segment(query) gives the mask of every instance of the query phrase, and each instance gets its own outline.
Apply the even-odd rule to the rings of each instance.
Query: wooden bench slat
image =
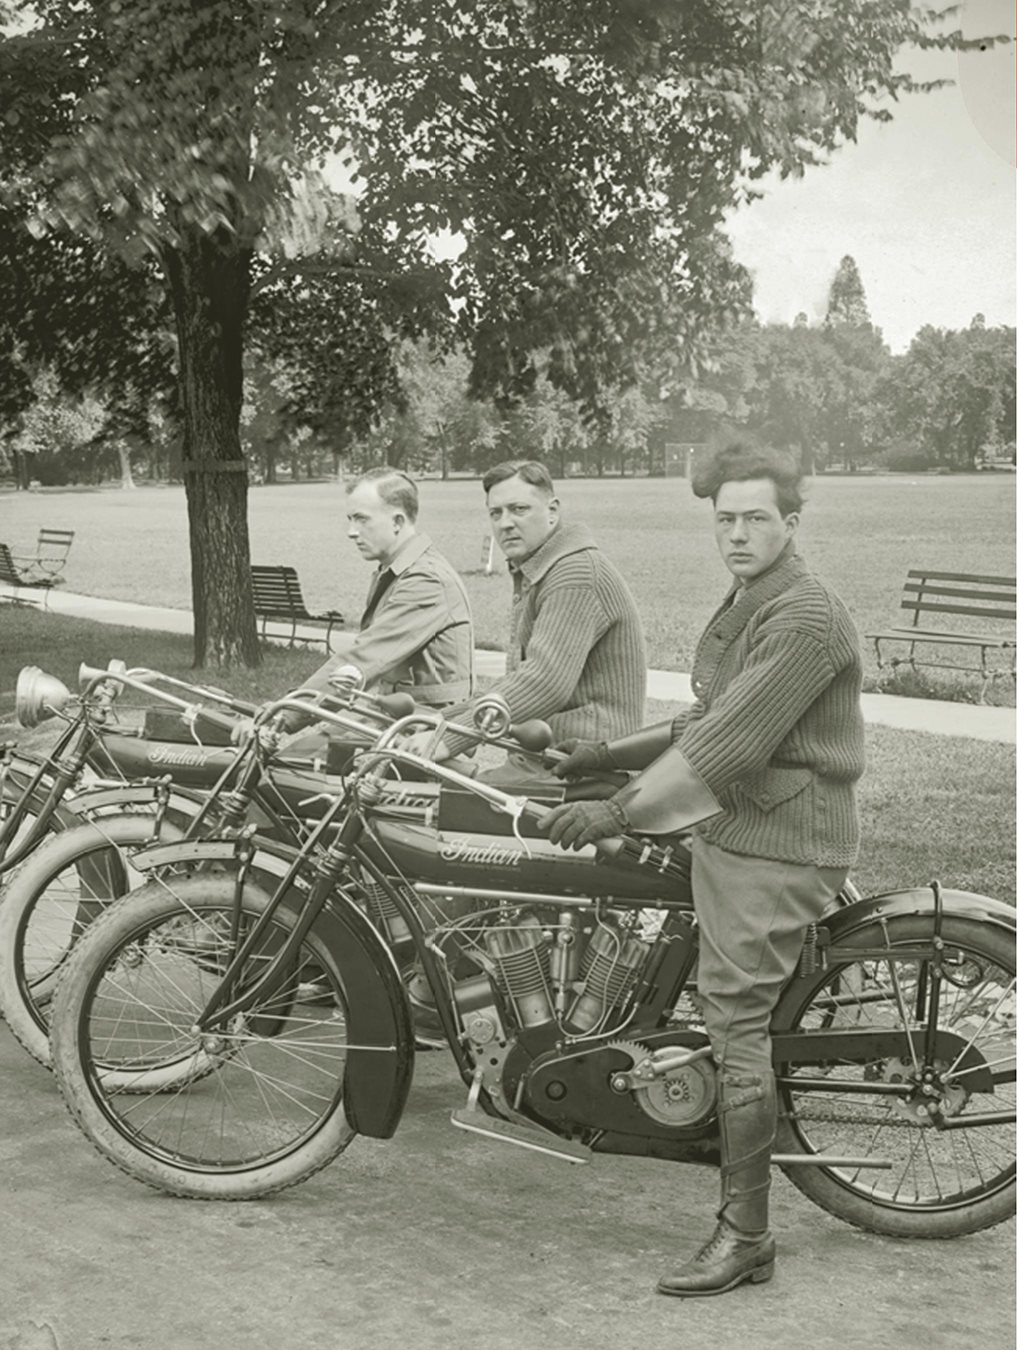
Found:
[[[920,585],[916,583],[905,583],[903,590],[905,595],[942,597],[957,599],[972,599],[982,601],[988,604],[1012,602],[1017,601],[1017,589],[1007,591],[1002,589],[991,591],[981,590],[969,587],[955,587]]]
[[[1013,621],[1017,618],[1017,609],[993,609],[981,608],[969,605],[956,605],[936,601],[928,602],[905,600],[901,604],[902,609],[917,612],[930,612],[957,614],[987,618],[1007,619]]]
[[[919,570],[908,570],[907,578],[926,578],[930,580],[954,580],[964,582],[980,583],[1017,588],[1017,577],[1004,577],[965,573],[959,573]]]

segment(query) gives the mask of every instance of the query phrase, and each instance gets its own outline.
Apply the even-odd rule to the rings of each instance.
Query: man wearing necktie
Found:
[[[347,488],[347,533],[364,559],[378,563],[369,588],[360,630],[348,652],[331,658],[301,686],[326,691],[329,677],[339,666],[353,665],[363,673],[365,689],[378,693],[406,692],[421,706],[437,708],[468,700],[473,691],[473,626],[468,597],[458,573],[417,526],[418,496],[416,484],[404,472],[387,467],[371,469]],[[314,729],[296,736],[286,747],[289,754],[315,754],[324,740]]]
[[[843,603],[807,566],[794,547],[801,506],[801,477],[792,459],[777,452],[737,443],[695,465],[693,493],[713,501],[716,543],[735,582],[698,642],[691,675],[695,704],[672,722],[608,742],[563,742],[567,757],[554,770],[563,776],[607,769],[644,770],[606,801],[557,806],[544,822],[552,842],[576,849],[624,830],[679,828],[659,823],[668,813],[699,821],[692,840],[692,889],[700,936],[697,989],[718,1078],[721,1191],[718,1228],[694,1258],[660,1281],[658,1291],[683,1298],[720,1294],[746,1281],[761,1283],[772,1275],[776,1247],[768,1226],[768,1195],[777,1101],[769,1023],[784,982],[795,968],[808,924],[817,920],[843,884],[859,847],[855,785],[865,766],[860,701],[862,672],[859,637]]]

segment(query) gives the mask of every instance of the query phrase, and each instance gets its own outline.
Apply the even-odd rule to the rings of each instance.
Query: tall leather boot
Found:
[[[762,1283],[772,1278],[776,1246],[768,1227],[768,1198],[770,1186],[770,1159],[775,1135],[776,1099],[774,1074],[770,1072],[759,1076],[720,1075],[719,1119],[721,1154],[721,1205],[714,1234],[691,1260],[658,1283],[658,1292],[679,1297],[700,1297],[724,1293],[744,1282]]]

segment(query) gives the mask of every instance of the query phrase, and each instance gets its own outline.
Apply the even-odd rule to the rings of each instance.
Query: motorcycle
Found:
[[[716,1075],[696,1002],[696,931],[684,819],[672,819],[668,836],[629,834],[567,856],[542,837],[539,821],[546,808],[406,750],[401,737],[427,723],[439,739],[445,724],[420,712],[394,722],[358,759],[316,833],[293,858],[272,857],[255,836],[154,847],[133,860],[152,879],[96,920],[72,951],[59,980],[52,1016],[53,1066],[73,1118],[100,1152],[132,1177],[174,1195],[229,1199],[262,1197],[304,1180],[341,1155],[357,1135],[391,1138],[406,1105],[415,1057],[404,960],[411,955],[422,974],[468,1095],[450,1119],[462,1130],[578,1165],[608,1152],[714,1165],[719,1161]],[[779,1100],[777,1165],[804,1195],[849,1224],[892,1236],[943,1237],[974,1232],[1005,1220],[1014,1211],[1014,913],[993,899],[934,884],[858,899],[812,925],[771,1021]],[[394,772],[426,773],[441,785],[434,819],[408,819],[385,806],[385,788]],[[460,901],[445,920],[420,911]],[[206,870],[181,873],[200,858]]]
[[[214,834],[234,834],[252,823],[262,839],[295,849],[342,787],[342,775],[357,749],[365,747],[398,713],[414,707],[406,695],[367,695],[342,667],[328,694],[298,690],[289,696],[289,707],[324,718],[332,734],[325,759],[317,764],[288,758],[279,735],[254,734],[249,715],[257,709],[216,689],[214,708],[202,705],[210,691],[147,669],[128,670],[116,661],[106,671],[81,666],[79,709],[72,723],[101,727],[101,752],[123,782],[80,787],[60,808],[60,816],[4,885],[0,907],[0,1010],[16,1038],[39,1062],[49,1065],[49,1006],[57,976],[68,950],[103,909],[139,880],[129,864],[134,851],[147,845]],[[73,700],[68,688],[32,666],[19,678],[17,712],[22,725],[33,726],[63,711]],[[163,700],[163,705],[146,709],[142,725],[136,730],[108,728],[99,720],[123,686]],[[436,784],[389,784],[387,800],[418,814],[434,807]],[[514,729],[530,744],[549,741],[550,731],[543,725]],[[189,693],[191,703],[160,688],[162,682]],[[516,735],[511,747],[522,749]]]

